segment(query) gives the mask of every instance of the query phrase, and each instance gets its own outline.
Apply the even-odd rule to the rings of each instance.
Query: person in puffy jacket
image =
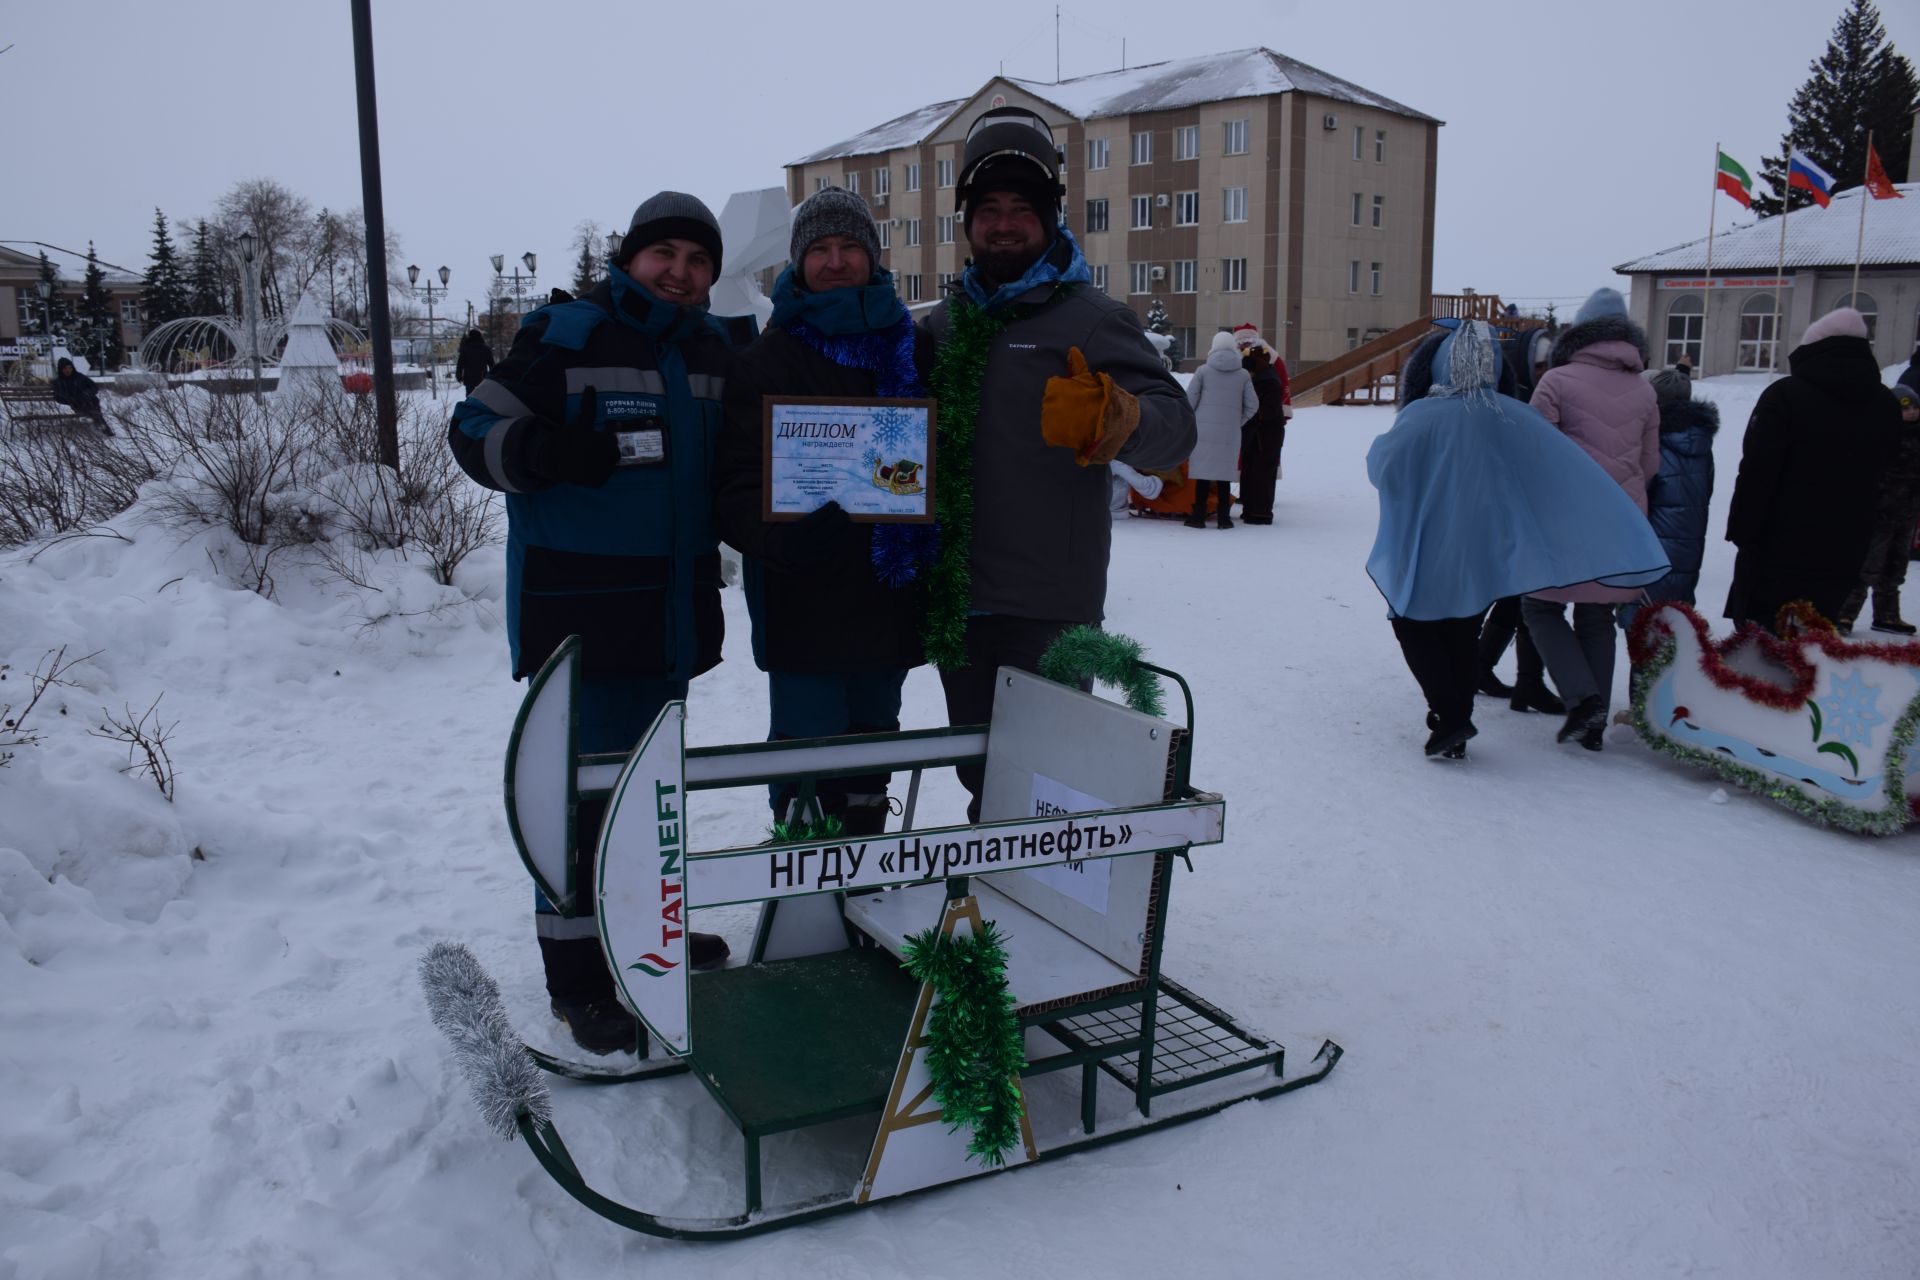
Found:
[[[1241,439],[1242,521],[1250,525],[1272,525],[1274,500],[1287,424],[1293,413],[1284,361],[1265,343],[1256,327],[1246,324],[1232,330],[1244,369],[1249,373],[1258,401],[1258,412],[1243,426]]]
[[[1655,391],[1640,375],[1646,366],[1648,349],[1644,332],[1627,318],[1625,300],[1618,291],[1603,287],[1590,296],[1571,325],[1556,338],[1549,368],[1536,387],[1529,403],[1587,453],[1644,513],[1647,508],[1647,486],[1658,472],[1660,457],[1659,411]],[[1589,751],[1600,751],[1612,690],[1617,643],[1614,606],[1640,599],[1641,588],[1586,582],[1552,590],[1531,592],[1522,604],[1522,617],[1569,710],[1556,740],[1576,740]],[[1571,627],[1564,613],[1568,603],[1574,606]]]
[[[1693,607],[1707,534],[1709,505],[1714,485],[1713,441],[1720,424],[1718,408],[1711,402],[1692,399],[1691,376],[1676,367],[1649,375],[1648,380],[1656,392],[1660,417],[1660,466],[1647,488],[1648,516],[1673,566],[1667,576],[1646,589],[1646,604],[1675,600]],[[1625,604],[1619,610],[1620,627],[1629,628],[1641,605]]]
[[[1756,402],[1743,437],[1742,456],[1729,508],[1726,538],[1738,548],[1724,615],[1737,622],[1774,629],[1782,605],[1803,599],[1828,620],[1838,618],[1857,582],[1871,542],[1880,475],[1893,454],[1901,424],[1899,405],[1883,381],[1860,312],[1842,307],[1815,321],[1789,355],[1790,376],[1771,382]]]
[[[62,356],[56,364],[56,374],[51,384],[52,395],[55,401],[66,406],[79,416],[103,422],[98,386],[94,380],[78,372],[71,359]]]
[[[1916,635],[1916,628],[1901,617],[1900,593],[1909,565],[1916,523],[1920,518],[1920,389],[1898,382],[1892,389],[1901,410],[1901,424],[1894,459],[1881,475],[1873,531],[1861,576],[1834,620],[1844,633],[1851,630],[1871,590],[1873,605],[1873,631],[1902,636]]]
[[[1194,484],[1194,506],[1184,525],[1196,528],[1205,527],[1209,490],[1217,489],[1218,500],[1216,524],[1219,529],[1232,528],[1230,484],[1238,479],[1242,428],[1259,410],[1260,402],[1251,376],[1243,367],[1232,333],[1222,330],[1214,335],[1206,361],[1192,376],[1186,393],[1193,410],[1199,438],[1188,461],[1188,473]]]

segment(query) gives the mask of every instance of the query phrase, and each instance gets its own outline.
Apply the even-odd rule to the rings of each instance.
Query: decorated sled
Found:
[[[590,892],[623,1000],[645,1026],[638,1065],[615,1077],[642,1088],[652,1078],[689,1072],[744,1141],[743,1212],[723,1217],[681,1217],[625,1205],[589,1185],[559,1134],[540,1068],[596,1074],[524,1049],[490,980],[463,946],[439,943],[421,963],[433,1019],[453,1040],[485,1118],[504,1135],[520,1134],[555,1181],[593,1211],[639,1232],[684,1239],[728,1238],[856,1209],[877,1200],[1045,1160],[1214,1113],[1237,1102],[1281,1094],[1325,1078],[1343,1051],[1326,1040],[1305,1073],[1287,1076],[1284,1048],[1162,973],[1175,860],[1224,840],[1225,801],[1189,785],[1193,706],[1183,679],[1140,662],[1127,681],[1151,705],[1163,675],[1185,695],[1186,726],[1023,672],[1002,668],[989,725],[687,749],[683,703],[670,703],[628,756],[579,755],[573,733],[580,646],[567,640],[532,681],[510,742],[506,782],[509,824],[529,869],[552,903],[571,911]],[[874,837],[813,833],[742,848],[694,849],[688,793],[797,780],[806,807],[818,780],[882,770],[910,772],[902,830]],[[835,1192],[773,1206],[762,1205],[762,1140],[835,1121],[869,1126],[864,1161]],[[686,936],[694,908],[759,903],[759,924],[747,964],[691,973]],[[916,828],[914,812],[924,769],[983,764],[982,822]],[[608,794],[595,886],[572,883],[573,816],[581,796]]]
[[[1706,622],[1683,604],[1666,603],[1641,610],[1629,634],[1629,652],[1634,664],[1633,717],[1640,735],[1655,748],[1698,765],[1810,818],[1871,835],[1903,831],[1920,803],[1920,754],[1911,750],[1920,715],[1920,644],[1853,644],[1803,603],[1783,610],[1785,640],[1749,625],[1722,642],[1712,641]]]

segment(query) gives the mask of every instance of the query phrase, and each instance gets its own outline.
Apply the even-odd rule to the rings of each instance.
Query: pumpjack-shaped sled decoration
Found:
[[[628,756],[580,756],[573,733],[579,646],[570,638],[532,681],[509,747],[506,783],[509,825],[529,869],[551,901],[570,911],[590,892],[622,999],[645,1025],[641,1068],[610,1078],[522,1047],[491,980],[462,946],[440,943],[421,963],[434,1020],[451,1038],[485,1119],[502,1134],[521,1134],[548,1173],[586,1207],[637,1231],[684,1239],[728,1238],[858,1208],[872,1201],[1047,1159],[1296,1089],[1326,1077],[1343,1051],[1326,1040],[1306,1073],[1286,1076],[1284,1048],[1163,975],[1161,962],[1175,858],[1224,839],[1224,799],[1188,785],[1193,709],[1187,692],[1187,727],[1021,672],[1002,668],[990,725],[686,749],[683,703],[670,703]],[[688,1073],[745,1139],[745,1212],[719,1218],[673,1215],[623,1205],[593,1189],[558,1134],[553,1100],[531,1062],[553,1071],[635,1082]],[[967,1117],[942,1114],[955,1043],[941,1040],[940,988],[911,978],[899,959],[983,931],[1005,974],[997,995],[1018,1025],[997,1061],[1021,1062],[1001,1095],[1018,1106],[1005,1150],[983,1159]],[[805,807],[819,779],[894,770],[911,772],[902,830],[877,836],[828,835],[710,851],[694,850],[688,793],[796,780]],[[834,1193],[762,1208],[760,1141],[774,1134],[858,1118],[871,1125],[864,1160]],[[693,909],[754,903],[761,911],[750,963],[691,974],[685,946]],[[971,762],[984,764],[983,818],[977,825],[914,827],[921,771]],[[579,798],[607,793],[595,885],[573,884],[568,853]],[[670,1081],[648,1085],[700,1106],[700,1095]],[[1061,1075],[1037,1106],[1034,1079]],[[1141,662],[1140,668],[1187,687],[1177,674]]]
[[[1704,620],[1683,604],[1667,603],[1642,610],[1628,637],[1634,666],[1633,713],[1638,732],[1655,748],[1696,764],[1808,817],[1863,833],[1894,834],[1906,828],[1920,802],[1920,754],[1911,749],[1920,718],[1920,645],[1852,643],[1804,603],[1783,609],[1784,640],[1751,626],[1716,644]]]

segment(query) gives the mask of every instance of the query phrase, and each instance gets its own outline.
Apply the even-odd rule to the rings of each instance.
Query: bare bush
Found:
[[[66,649],[64,645],[45,654],[29,677],[30,696],[25,706],[16,714],[11,703],[0,704],[0,767],[4,767],[13,759],[16,748],[37,745],[43,736],[29,728],[28,721],[47,689],[58,686],[73,687],[74,682],[66,677],[72,668],[97,656],[100,650],[68,661],[65,656]],[[0,682],[7,679],[8,664],[0,664]]]
[[[119,413],[114,414],[115,434],[110,437],[89,423],[52,421],[0,427],[0,548],[81,529],[120,513],[133,503],[141,487],[157,475],[163,463],[151,435],[137,423],[126,424]]]
[[[169,803],[174,799],[176,771],[166,747],[168,739],[178,722],[165,723],[158,717],[157,710],[163,694],[157,697],[147,710],[136,716],[127,704],[120,719],[102,707],[102,725],[88,732],[93,736],[125,744],[128,749],[128,763],[121,772],[150,777]]]

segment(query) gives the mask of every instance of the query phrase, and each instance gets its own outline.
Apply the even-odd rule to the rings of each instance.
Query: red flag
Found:
[[[1873,146],[1869,141],[1865,186],[1874,199],[1905,198],[1889,179]]]

